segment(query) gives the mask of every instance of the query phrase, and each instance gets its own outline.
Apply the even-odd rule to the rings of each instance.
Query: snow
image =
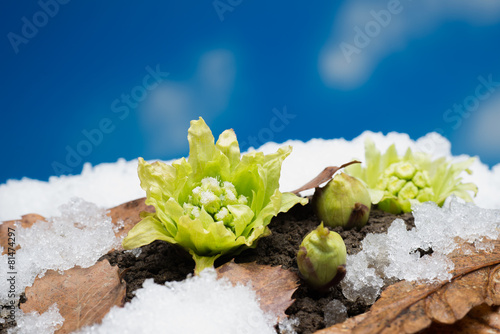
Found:
[[[82,334],[141,333],[191,333],[218,334],[249,333],[274,334],[274,317],[261,311],[255,292],[249,287],[241,285],[234,286],[228,281],[224,279],[217,280],[217,275],[214,269],[205,269],[200,276],[190,277],[181,282],[168,282],[163,285],[154,283],[153,279],[148,279],[144,282],[143,287],[135,292],[135,298],[122,308],[115,307],[106,315],[101,324],[87,327],[77,333]]]
[[[0,185],[0,221],[20,219],[22,215],[29,213],[37,213],[45,217],[49,217],[59,214],[58,208],[67,202],[69,198],[77,197],[105,208],[110,208],[131,200],[146,196],[141,188],[137,174],[137,160],[127,162],[123,159],[119,159],[116,163],[105,163],[92,167],[89,163],[85,164],[80,175],[50,177],[48,182],[24,178],[20,180],[9,180],[5,183]]]
[[[61,215],[50,218],[47,222],[39,221],[30,228],[25,229],[18,226],[15,230],[16,241],[21,247],[15,254],[14,271],[8,268],[8,254],[0,256],[0,303],[6,302],[10,299],[17,299],[20,293],[24,292],[25,287],[31,286],[37,276],[42,277],[47,270],[67,270],[77,265],[84,268],[92,266],[103,255],[113,248],[119,245],[119,241],[115,236],[111,219],[106,215],[106,211],[89,202],[76,198],[70,199],[68,203],[60,207]],[[10,283],[7,279],[14,276],[16,298],[9,296]],[[16,274],[8,274],[13,271]]]
[[[450,270],[454,269],[452,261],[446,256],[459,246],[458,237],[463,241],[474,244],[477,250],[490,251],[483,242],[483,238],[498,239],[500,232],[500,210],[482,209],[471,203],[465,203],[453,197],[441,208],[430,201],[414,208],[415,227],[408,231],[403,220],[397,219],[393,222],[386,234],[368,234],[362,242],[362,251],[354,255],[347,255],[347,275],[341,283],[342,290],[345,297],[352,301],[359,299],[366,304],[372,304],[380,293],[382,287],[393,282],[397,279],[412,281],[438,281],[451,279]],[[420,256],[418,249],[425,251],[432,248],[432,256],[428,255]]]
[[[17,241],[22,247],[16,254],[16,295],[21,292],[48,269],[65,270],[77,265],[88,268],[119,241],[114,236],[110,218],[105,215],[106,209],[146,195],[139,185],[136,160],[128,162],[122,159],[115,163],[92,166],[86,163],[80,175],[51,177],[48,182],[28,179],[10,180],[0,186],[0,221],[16,219],[27,213],[37,213],[49,218],[47,223],[38,222],[30,229],[16,228]],[[452,239],[458,235],[485,251],[489,249],[483,241],[483,236],[497,239],[500,211],[486,209],[500,209],[500,163],[490,169],[477,158],[472,167],[473,175],[463,175],[464,182],[474,182],[480,188],[474,204],[466,204],[450,199],[442,209],[428,203],[415,208],[415,228],[408,232],[402,220],[395,220],[387,234],[368,235],[363,242],[363,251],[347,258],[347,275],[342,284],[344,294],[350,299],[362,298],[367,303],[374,302],[383,286],[398,279],[419,280],[449,279],[448,271],[453,265],[445,256],[457,245]],[[161,285],[146,279],[143,288],[136,291],[136,297],[122,308],[114,308],[105,318],[102,324],[85,329],[84,333],[147,333],[169,329],[173,332],[234,333],[274,333],[271,315],[262,313],[252,289],[244,286],[234,286],[223,280],[216,280],[215,274],[209,270],[200,276]],[[424,151],[436,157],[445,156],[454,161],[463,161],[469,156],[451,156],[451,144],[439,134],[431,133],[415,141],[405,134],[391,133],[386,135],[367,131],[351,141],[340,139],[313,139],[308,142],[288,141],[282,144],[268,143],[257,149],[266,153],[275,152],[281,145],[293,145],[294,151],[284,162],[280,182],[282,191],[290,191],[299,187],[314,177],[327,166],[339,165],[354,159],[364,160],[364,139],[369,136],[381,151],[385,151],[393,142],[401,155],[409,147],[416,151]],[[61,319],[56,307],[41,315],[17,313],[19,323],[34,332],[46,333],[37,327],[46,319],[48,334]],[[0,258],[0,302],[6,302],[9,283],[6,276],[7,254]],[[333,301],[325,306],[325,322],[341,321],[343,306]],[[281,333],[291,333],[298,320],[289,318],[279,325]],[[433,255],[420,257],[416,249],[433,249]],[[141,253],[132,251],[135,256]]]
[[[17,327],[8,329],[7,334],[31,334],[35,333],[40,334],[52,334],[54,331],[62,326],[64,319],[60,314],[57,304],[53,304],[47,311],[40,315],[36,312],[32,312],[25,314],[22,310],[18,309],[16,311],[16,315]]]
[[[48,217],[58,214],[58,207],[66,202],[68,198],[78,197],[102,207],[109,208],[131,200],[146,196],[140,187],[137,171],[137,160],[127,161],[121,159],[114,163],[105,163],[93,167],[87,163],[80,175],[52,177],[46,182],[25,178],[21,180],[9,180],[0,186],[0,221],[16,219],[27,213],[36,213]],[[445,156],[456,161],[465,160],[468,156],[451,156],[451,144],[448,140],[436,133],[430,133],[415,141],[410,139],[408,135],[392,132],[386,135],[366,131],[351,141],[343,139],[313,139],[305,143],[300,141],[291,140],[282,144],[266,143],[257,150],[267,153],[274,152],[283,145],[293,145],[293,152],[283,163],[282,175],[280,181],[282,191],[291,191],[301,186],[313,178],[327,166],[339,165],[356,158],[362,161],[364,157],[364,142],[366,137],[370,137],[381,151],[385,151],[394,142],[399,153],[403,154],[409,146],[412,150],[426,152],[436,157]],[[500,188],[500,163],[490,169],[477,158],[472,167],[473,175],[463,175],[464,182],[474,182],[480,188],[474,203],[483,208],[500,208],[500,196],[497,195]],[[304,194],[313,194],[311,190]]]

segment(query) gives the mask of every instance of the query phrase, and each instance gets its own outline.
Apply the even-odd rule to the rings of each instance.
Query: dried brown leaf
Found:
[[[65,320],[62,327],[56,333],[69,333],[79,328],[100,322],[113,305],[123,306],[126,292],[126,284],[121,282],[118,273],[118,267],[112,267],[107,260],[103,260],[88,268],[75,267],[65,271],[61,274],[56,271],[48,270],[44,277],[36,279],[33,285],[24,291],[28,302],[21,304],[21,308],[25,313],[35,311],[43,314],[53,303],[57,303],[60,313]]]
[[[0,224],[0,246],[4,248],[4,250],[2,254],[6,254],[8,250],[9,245],[8,244],[8,238],[9,240],[8,234],[9,228],[15,229],[15,223],[20,222],[22,228],[28,228],[32,226],[35,222],[40,221],[45,221],[45,218],[43,216],[36,214],[28,214],[22,216],[22,219],[18,220],[5,221]],[[16,250],[20,248],[15,240],[16,247],[15,248]]]
[[[491,240],[487,242],[495,248],[490,252],[478,251],[470,244],[462,243],[461,247],[449,256],[455,266],[452,281],[448,281],[429,284],[420,284],[413,282],[402,281],[392,285],[383,291],[380,298],[367,313],[350,319],[348,331],[343,323],[317,332],[318,334],[351,333],[414,333],[421,331],[434,324],[454,324],[461,320],[470,325],[472,320],[464,317],[473,309],[481,305],[500,305],[500,247],[500,241]],[[498,322],[498,314],[494,317]]]
[[[114,234],[118,237],[126,236],[131,229],[141,220],[140,214],[142,211],[151,212],[156,212],[153,206],[146,205],[145,202],[146,198],[141,198],[135,200],[124,203],[109,210],[108,216],[110,216],[114,225],[120,226],[117,233]],[[115,250],[123,250],[121,245]],[[123,224],[119,223],[123,221]]]
[[[321,172],[313,179],[301,187],[291,192],[297,194],[298,194],[303,191],[317,187],[323,183],[330,180],[335,173],[339,170],[352,164],[356,163],[360,163],[360,161],[351,161],[338,167],[334,166],[327,167]]]
[[[276,315],[278,321],[286,318],[287,316],[284,312],[294,301],[291,297],[298,286],[298,276],[294,273],[277,266],[273,267],[266,265],[261,265],[254,263],[246,263],[238,264],[232,261],[217,268],[218,277],[224,277],[234,284],[239,283],[245,285],[250,283],[253,289],[258,296],[261,308],[266,312]]]
[[[451,325],[435,323],[421,333],[424,334],[468,334],[472,333],[479,334],[483,334],[500,333],[500,306],[491,306],[486,304],[482,304],[475,307],[462,319]]]

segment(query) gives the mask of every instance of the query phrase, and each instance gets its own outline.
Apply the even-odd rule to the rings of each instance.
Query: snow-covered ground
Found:
[[[19,263],[23,257],[23,265],[17,270],[24,280],[18,280],[17,290],[22,291],[33,282],[34,277],[48,269],[67,269],[74,265],[89,266],[114,246],[111,222],[104,214],[104,209],[144,196],[136,172],[137,162],[120,160],[116,163],[104,164],[93,167],[87,164],[80,175],[53,177],[47,182],[28,179],[10,180],[0,186],[0,221],[16,219],[27,213],[37,213],[51,218],[52,226],[39,224],[38,230],[17,230],[19,240],[26,243],[17,254]],[[258,309],[253,291],[246,287],[233,287],[226,283],[217,281],[211,273],[203,277],[188,279],[183,282],[163,286],[146,281],[144,288],[137,292],[138,298],[122,309],[113,309],[101,325],[86,330],[90,333],[113,333],[110,329],[136,319],[132,314],[140,311],[160,320],[156,324],[163,333],[168,316],[199,327],[185,329],[191,332],[207,332],[206,322],[215,317],[234,319],[234,309],[239,314],[253,314],[250,321],[244,317],[222,327],[215,327],[218,333],[273,332],[268,317]],[[351,141],[340,139],[325,140],[315,139],[308,142],[290,141],[282,144],[268,143],[257,149],[267,153],[274,152],[281,145],[292,145],[295,149],[283,164],[281,180],[281,191],[289,191],[297,188],[314,177],[326,166],[339,165],[355,158],[363,161],[365,137],[370,136],[380,150],[384,151],[394,142],[400,155],[409,147],[416,151],[424,151],[436,157],[445,156],[455,161],[465,160],[469,156],[451,156],[449,141],[433,132],[413,142],[406,134],[391,133],[384,135],[380,133],[365,132]],[[472,167],[473,175],[463,174],[464,182],[473,182],[480,188],[474,205],[464,205],[457,202],[448,203],[444,208],[425,206],[416,215],[417,230],[408,235],[404,247],[430,247],[438,249],[440,240],[430,240],[428,236],[437,235],[428,229],[429,222],[450,238],[464,234],[471,219],[476,219],[475,226],[485,228],[485,235],[493,236],[500,224],[500,211],[487,209],[500,209],[500,163],[490,169],[477,158]],[[17,314],[18,319],[23,319],[25,333],[29,333],[41,321],[46,324],[48,334],[52,331],[52,323],[61,322],[55,306],[50,312],[41,316]],[[382,276],[413,279],[404,275],[416,272],[382,259],[383,267],[379,268],[378,277],[371,275],[372,283],[366,281],[362,284],[373,284],[375,293],[382,279],[380,272],[385,272]],[[219,292],[204,295],[205,310],[212,312],[204,315],[205,321],[192,321],[198,317],[189,311],[201,307],[197,296],[205,289]],[[375,253],[363,255],[363,261],[381,252],[382,240],[366,240],[366,249]],[[4,254],[0,259],[0,288],[4,291],[7,258]],[[406,256],[402,261],[409,262],[412,269],[428,265],[429,258],[413,259],[422,263],[410,262]],[[166,299],[175,301],[175,305],[167,303],[157,307],[150,307],[159,295],[164,295]],[[435,277],[441,278],[449,263],[443,260],[435,272]],[[76,239],[88,241],[88,247],[79,250],[71,245]],[[58,237],[57,226],[66,223],[63,240],[50,240]],[[482,234],[475,229],[469,237],[473,243]],[[73,227],[75,217],[86,226],[82,229]],[[396,221],[391,228],[394,233],[398,232],[401,223]],[[71,249],[64,251],[64,261],[60,261],[65,241]],[[355,276],[363,276],[363,266],[350,265],[360,271]],[[144,327],[133,333],[148,333],[153,329]],[[47,252],[35,250],[45,249],[56,256],[47,257]],[[96,233],[110,237],[95,239]],[[444,224],[454,224],[454,228],[446,229]],[[79,197],[85,201],[74,200],[70,202],[71,197]],[[349,276],[343,286],[349,286]],[[154,326],[155,322],[151,320],[148,325]],[[442,250],[443,256],[447,254],[448,250]],[[239,296],[233,302],[231,296]],[[193,311],[198,314],[204,310]]]

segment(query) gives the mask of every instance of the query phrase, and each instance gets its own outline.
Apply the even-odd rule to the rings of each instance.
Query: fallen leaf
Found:
[[[449,256],[455,266],[452,280],[428,284],[421,284],[414,282],[401,281],[390,286],[382,292],[380,297],[367,313],[355,317],[350,320],[351,328],[347,332],[341,323],[326,329],[315,332],[319,334],[348,333],[415,333],[425,329],[434,323],[445,324],[453,324],[462,319],[475,307],[485,304],[490,305],[500,305],[500,247],[500,241],[494,240],[484,241],[495,248],[491,252],[477,251],[472,245],[465,243]]]
[[[462,319],[451,325],[434,323],[428,328],[421,333],[424,334],[468,334],[472,333],[479,334],[483,334],[500,333],[500,306],[490,306],[486,304],[482,304],[475,307]]]
[[[357,163],[362,163],[359,161],[354,160],[348,163],[344,164],[339,167],[333,166],[327,167],[313,179],[301,187],[293,191],[291,193],[298,194],[303,191],[317,187],[323,183],[330,180],[335,173],[339,170],[352,164]]]
[[[18,220],[5,221],[0,224],[0,246],[4,248],[4,250],[2,254],[6,254],[8,252],[8,248],[9,236],[8,237],[9,228],[15,230],[15,223],[20,222],[22,228],[28,228],[32,226],[35,222],[40,221],[45,221],[45,218],[43,216],[36,214],[28,214],[22,216],[22,219]],[[18,245],[16,240],[13,241],[16,245],[15,249],[17,250],[21,247]]]
[[[117,237],[126,236],[131,229],[141,220],[140,214],[142,211],[151,212],[156,212],[153,206],[146,205],[145,202],[146,198],[141,198],[135,200],[124,203],[109,210],[108,216],[110,216],[114,225],[119,227],[118,231],[115,234]],[[121,245],[116,249],[112,250],[123,250]]]
[[[35,311],[41,314],[45,312],[53,303],[57,303],[61,316],[65,319],[63,325],[56,333],[69,333],[79,328],[100,322],[113,305],[123,306],[126,292],[126,284],[120,281],[117,266],[112,267],[107,260],[103,260],[88,268],[75,267],[65,271],[61,274],[56,271],[50,270],[41,278],[37,278],[32,286],[26,288],[25,293],[28,302],[19,305],[24,313]]]
[[[262,310],[277,317],[277,322],[286,318],[285,310],[295,301],[291,297],[297,288],[299,277],[294,273],[277,266],[259,265],[254,262],[237,264],[233,260],[217,268],[218,278],[222,277],[227,279],[233,284],[239,283],[244,285],[250,284],[258,297]]]

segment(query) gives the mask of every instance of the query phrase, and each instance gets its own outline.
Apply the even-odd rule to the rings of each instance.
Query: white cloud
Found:
[[[233,54],[227,50],[213,50],[201,55],[196,71],[192,78],[185,81],[165,81],[152,92],[148,96],[140,108],[140,120],[146,141],[147,150],[149,155],[160,157],[167,155],[179,155],[187,152],[187,144],[186,135],[190,120],[196,119],[201,115],[208,123],[227,108],[231,94],[233,90],[236,72],[236,67]]]
[[[372,74],[379,63],[386,57],[404,47],[406,43],[414,37],[430,33],[442,22],[446,20],[457,20],[479,25],[494,23],[500,21],[500,2],[491,0],[442,0],[438,1],[432,0],[415,1],[409,0],[362,0],[358,1],[346,1],[337,13],[331,36],[320,51],[318,65],[320,74],[325,84],[334,87],[345,89],[357,88],[366,82]]]
[[[465,142],[464,144],[471,150],[481,156],[500,156],[500,96],[497,95],[494,99],[485,102],[484,108],[482,104],[477,111],[471,113],[469,120],[464,120],[464,126],[459,135]]]

